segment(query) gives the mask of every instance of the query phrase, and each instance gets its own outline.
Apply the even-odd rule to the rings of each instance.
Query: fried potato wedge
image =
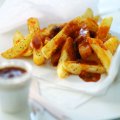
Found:
[[[107,40],[104,44],[105,47],[109,50],[110,50],[111,53],[114,54],[119,44],[119,39],[116,37],[111,37],[111,38]]]
[[[63,78],[65,78],[69,76],[69,74],[63,67],[63,63],[59,63],[57,67],[57,71],[58,77]]]
[[[41,49],[36,50],[35,48],[33,51],[33,62],[37,65],[41,65],[45,63],[45,58],[41,52]]]
[[[45,63],[45,59],[41,51],[42,46],[43,48],[43,43],[41,34],[39,30],[38,29],[35,33],[34,31],[34,35],[32,40],[33,52],[33,60],[35,64],[40,65],[44,63]]]
[[[88,8],[85,12],[81,17],[83,20],[87,18],[93,18],[94,17],[92,9]]]
[[[33,62],[37,65],[41,65],[45,63],[45,59],[42,54],[41,51],[41,49],[37,50],[34,49],[33,52]]]
[[[87,26],[88,30],[92,31],[92,32],[96,33],[97,29],[98,31],[98,26],[97,22],[93,19],[89,18],[85,18],[87,19],[85,20],[84,21]]]
[[[59,32],[56,36],[45,45],[42,49],[42,54],[43,54],[45,58],[49,59],[53,54],[55,51],[59,46],[60,45],[61,47],[61,43],[62,45],[67,37],[67,35],[66,35],[61,32]]]
[[[90,56],[91,56],[92,52],[91,45],[90,47],[89,43],[83,42],[81,44],[80,43],[78,47],[81,58],[85,60],[86,59]]]
[[[18,31],[16,31],[13,37],[13,44],[14,46],[18,44],[20,41],[24,39],[24,37],[22,33]]]
[[[13,40],[13,45],[16,46],[20,41],[24,39],[24,36],[22,34],[22,32],[21,34],[18,30],[14,35]],[[28,57],[32,55],[33,54],[33,50],[30,45],[27,50],[26,48],[26,50],[23,54],[23,56]]]
[[[51,59],[51,63],[53,66],[57,66],[59,61],[59,59],[61,55],[61,49],[57,49],[55,53],[52,55]],[[62,48],[62,47],[61,46],[61,48]]]
[[[35,31],[40,29],[40,27],[39,22],[37,18],[32,18],[32,17],[28,19],[27,23],[29,32],[32,33],[36,32]]]
[[[100,60],[107,72],[109,71],[110,64],[111,62],[112,56],[111,52],[107,49],[106,48],[102,42],[103,41],[98,40],[100,39],[91,38],[87,38],[88,41],[93,50],[96,54]]]
[[[57,73],[60,78],[64,78],[68,76],[70,74],[64,69],[62,63],[63,65],[63,62],[70,60],[74,60],[75,58],[74,53],[75,55],[73,45],[73,39],[69,37],[70,38],[67,38],[65,43],[62,49],[61,55],[59,61],[57,68]]]
[[[27,36],[26,39],[21,40],[18,44],[9,49],[1,54],[2,56],[8,59],[19,57],[21,56],[28,47],[31,41],[32,37],[31,33],[30,35]]]
[[[27,21],[29,32],[32,34],[34,34],[32,41],[32,45],[33,51],[33,61],[36,65],[40,65],[44,63],[45,63],[45,59],[41,52],[41,48],[43,47],[43,43],[41,34],[39,22],[37,18],[32,18],[28,19],[28,23]],[[28,54],[31,52],[32,52],[32,51],[29,51]]]
[[[27,50],[24,52],[23,56],[25,57],[29,57],[33,55],[33,50],[31,46],[29,46]]]
[[[90,18],[96,21],[97,23],[99,21],[100,17],[99,15],[94,16],[93,12],[91,8],[88,8],[82,16],[81,15],[82,20],[84,20],[88,18]]]
[[[101,65],[92,65],[80,63],[78,63],[75,61],[67,61],[63,63],[62,66],[67,72],[78,75],[82,72],[80,71],[84,71],[92,73],[101,73],[99,74],[105,73],[105,70],[103,66]]]
[[[95,17],[94,15],[94,20],[97,22],[102,18],[98,15],[96,15]]]
[[[69,60],[74,60],[75,58],[74,48],[73,43],[73,39],[70,37],[69,36],[66,40],[66,41],[62,49],[61,55],[59,61],[60,62],[66,61]]]
[[[52,24],[50,25],[46,28],[42,30],[42,34],[47,37],[49,37],[50,36],[52,31],[56,26],[56,24]]]
[[[45,58],[49,59],[55,51],[59,46],[60,45],[64,43],[68,36],[69,35],[73,32],[74,32],[79,29],[80,25],[81,19],[82,18],[78,17],[76,18],[65,25],[65,27],[52,39],[42,48],[42,52],[45,57]]]
[[[94,62],[98,64],[102,64],[101,63],[99,59],[95,53],[92,53],[90,56],[85,59],[87,61]]]
[[[104,40],[106,37],[109,31],[110,27],[112,23],[113,18],[111,17],[107,18],[104,18],[101,23],[98,29],[97,36],[97,38]]]

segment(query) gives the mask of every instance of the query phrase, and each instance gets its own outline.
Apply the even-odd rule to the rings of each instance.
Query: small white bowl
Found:
[[[0,78],[0,102],[1,108],[3,112],[15,113],[21,111],[27,107],[28,107],[28,97],[29,89],[31,78],[32,72],[32,68],[30,64],[24,61],[20,60],[7,60],[5,61],[4,61],[0,63],[0,68],[10,67],[13,66],[25,69],[26,71],[25,73],[17,77],[11,78],[13,79],[9,78],[11,79],[6,79]]]

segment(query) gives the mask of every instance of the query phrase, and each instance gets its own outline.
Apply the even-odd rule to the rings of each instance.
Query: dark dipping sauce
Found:
[[[0,69],[0,78],[6,79],[10,79],[21,76],[22,75],[27,72],[26,71],[26,70],[20,67],[16,67],[12,66],[10,67],[5,67]]]

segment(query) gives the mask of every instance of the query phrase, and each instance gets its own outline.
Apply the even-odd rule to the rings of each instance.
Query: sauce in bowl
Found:
[[[20,67],[10,66],[12,67],[5,67],[0,69],[0,78],[6,79],[10,79],[21,76],[22,74],[26,73],[26,70]]]

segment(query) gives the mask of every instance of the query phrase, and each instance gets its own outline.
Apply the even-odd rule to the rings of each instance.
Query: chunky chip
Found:
[[[92,9],[88,8],[85,12],[81,17],[83,19],[89,18],[93,18],[94,17]]]
[[[70,60],[74,60],[75,59],[74,52],[73,43],[73,39],[69,37],[70,38],[67,38],[65,43],[62,49],[61,55],[59,61],[57,68],[57,73],[60,78],[64,78],[68,76],[69,74],[63,67],[63,65],[62,67],[63,62]]]
[[[43,40],[41,39],[43,39],[39,30],[35,32],[34,31],[33,41],[32,39],[33,53],[33,60],[35,64],[40,65],[44,63],[45,63],[45,59],[41,51],[41,50],[43,46]]]
[[[18,44],[7,50],[1,54],[2,56],[8,59],[19,57],[24,53],[27,48],[28,48],[32,38],[32,35],[31,34],[27,36],[26,39],[22,39]]]
[[[27,50],[24,52],[23,56],[25,57],[29,57],[33,55],[33,49],[30,45]]]
[[[57,66],[61,55],[61,53],[62,45],[60,49],[59,47],[52,56],[51,58],[51,62],[53,66]]]
[[[40,50],[34,50],[33,53],[33,61],[36,65],[40,65],[44,63],[45,63],[45,59],[42,54],[41,52],[41,48]]]
[[[18,44],[20,41],[24,39],[24,37],[21,32],[17,31],[16,32],[13,37],[13,44],[14,46]]]
[[[40,65],[44,63],[45,63],[45,59],[42,53],[41,54],[41,49],[43,46],[43,39],[41,34],[39,22],[37,18],[31,18],[29,19],[28,20],[28,27],[30,34],[33,34],[32,44],[33,54],[33,61],[36,65]]]
[[[114,54],[119,44],[119,41],[117,37],[111,37],[111,38],[107,40],[104,44],[105,47],[109,50],[110,50],[111,53]]]
[[[21,33],[18,31],[17,31],[14,36],[13,39],[13,45],[16,46],[20,41],[24,39],[24,36],[21,34],[23,33]],[[27,57],[31,56],[33,54],[33,50],[30,45],[25,51],[22,56]]]
[[[111,63],[112,55],[110,51],[106,48],[101,40],[93,38],[87,38],[88,41],[93,50],[96,54],[105,68],[107,72],[109,71],[110,63]]]
[[[110,27],[112,23],[113,18],[111,17],[107,18],[104,18],[101,23],[98,29],[97,34],[97,38],[101,39],[102,40],[103,40],[107,37]]]
[[[40,27],[39,22],[37,18],[29,18],[27,22],[28,26],[28,29],[30,33],[34,33],[35,31],[40,29]]]
[[[101,65],[91,65],[87,64],[79,63],[75,61],[67,61],[62,64],[62,65],[64,69],[70,73],[78,75],[82,72],[80,71],[84,71],[92,73],[101,73],[99,74],[105,73],[105,70],[103,66]]]

